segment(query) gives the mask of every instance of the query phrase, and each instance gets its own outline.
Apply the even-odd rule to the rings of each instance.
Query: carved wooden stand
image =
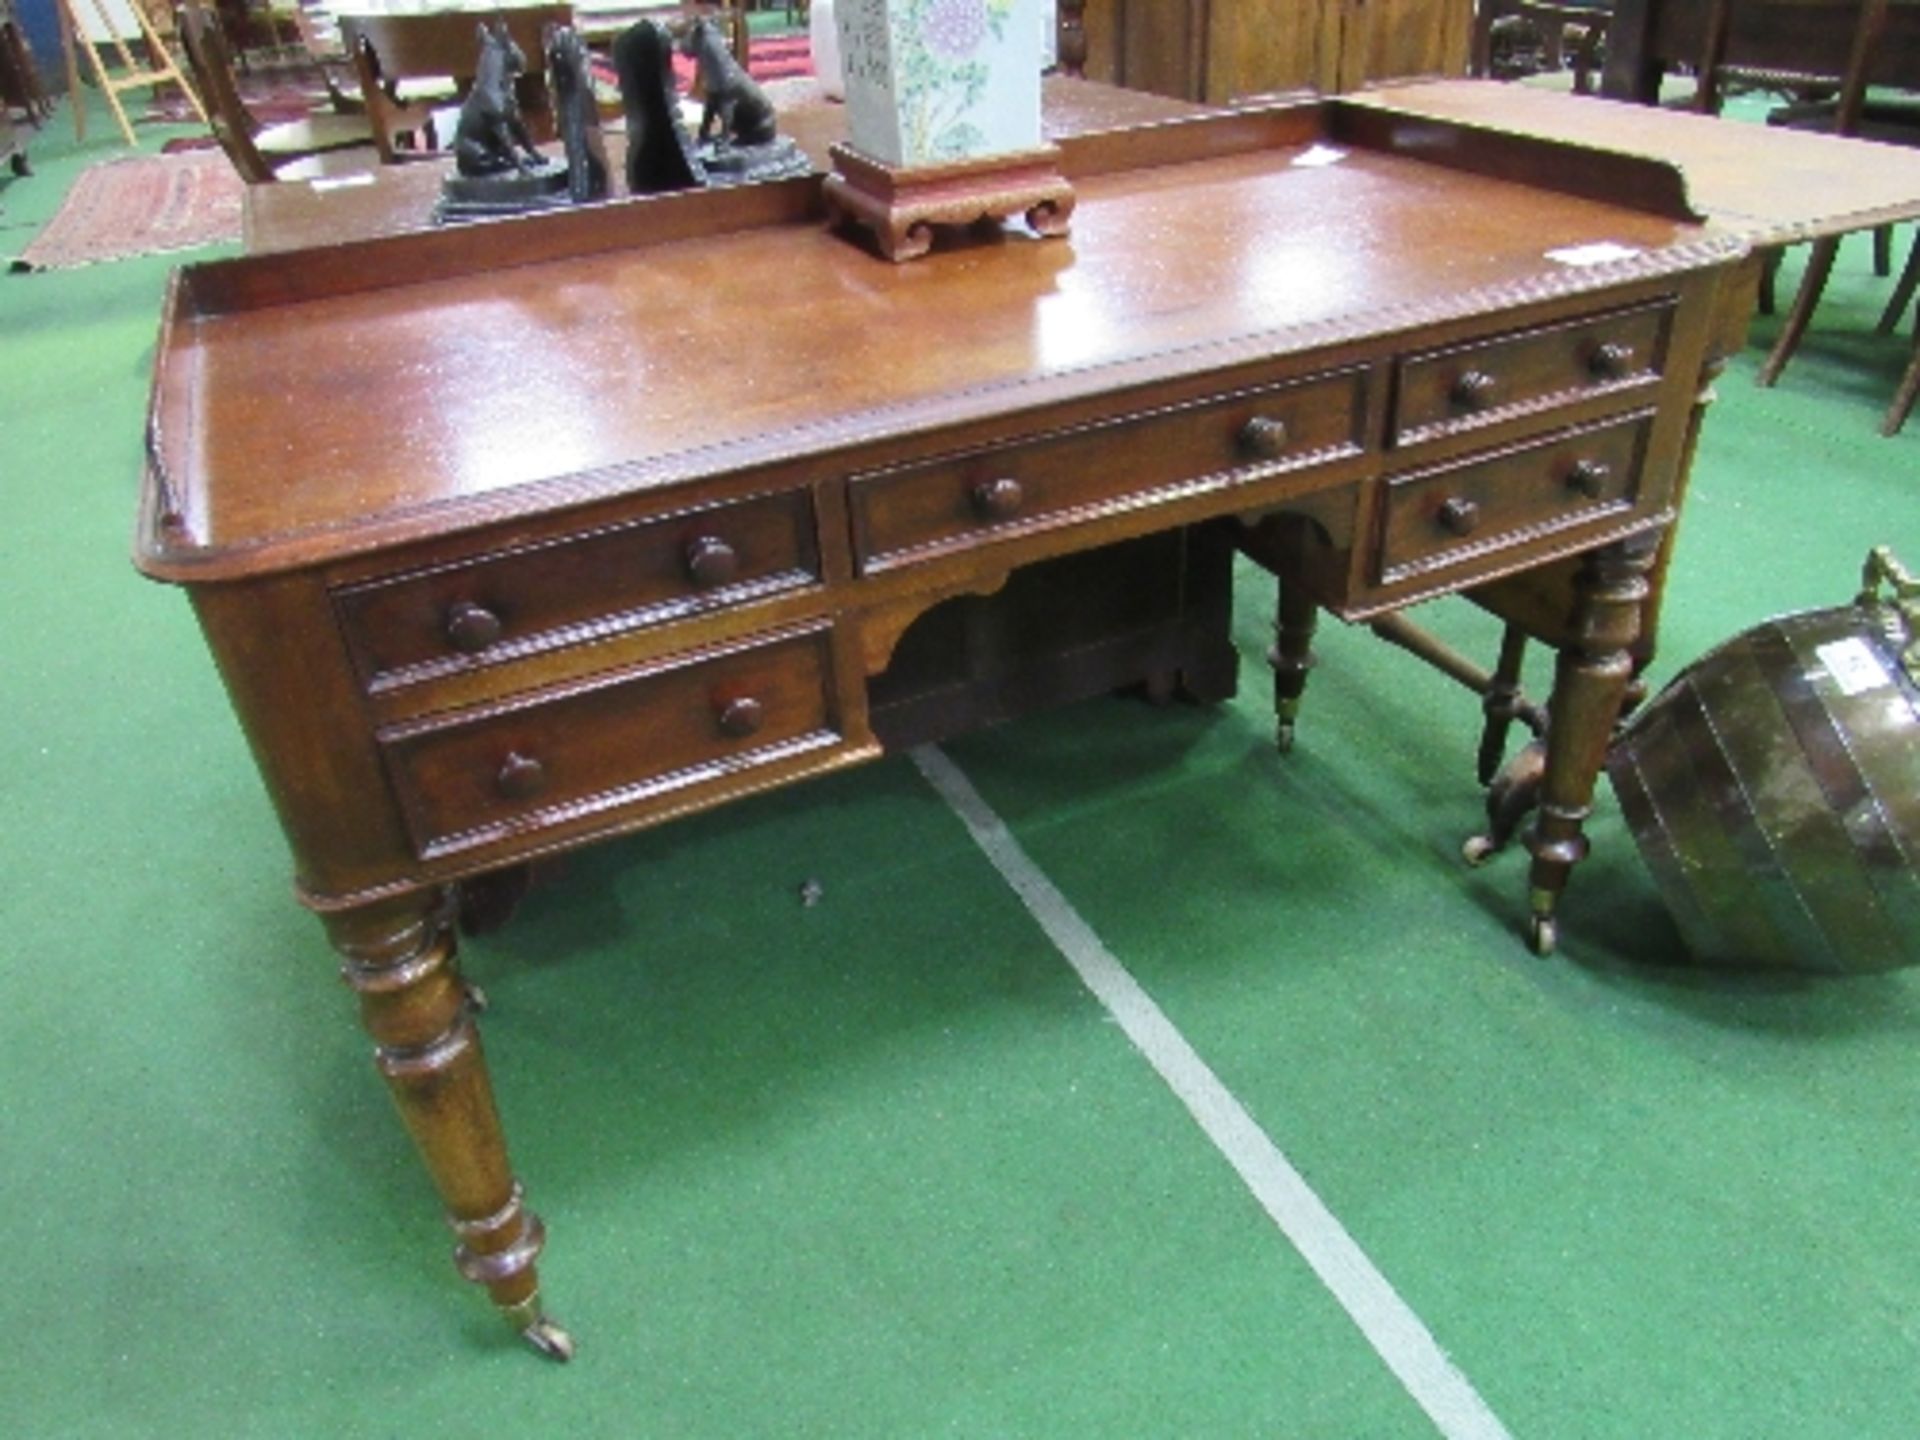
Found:
[[[842,143],[830,147],[833,170],[825,180],[824,195],[834,224],[850,222],[872,231],[885,258],[898,262],[918,258],[931,250],[935,226],[966,226],[989,218],[1000,220],[1022,213],[1031,229],[1043,236],[1065,236],[1075,200],[1073,188],[1060,172],[1058,148],[1050,145],[1029,151],[934,166],[894,168]]]

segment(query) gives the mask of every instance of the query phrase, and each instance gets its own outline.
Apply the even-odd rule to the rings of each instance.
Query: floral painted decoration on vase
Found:
[[[937,164],[1033,148],[1040,143],[1039,90],[1041,7],[1038,0],[842,0],[838,12],[853,141],[857,147],[892,165]]]

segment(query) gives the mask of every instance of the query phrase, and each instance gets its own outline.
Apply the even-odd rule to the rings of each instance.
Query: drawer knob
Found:
[[[1595,347],[1588,357],[1588,367],[1591,374],[1598,380],[1616,380],[1622,378],[1630,372],[1636,355],[1632,346],[1616,342],[1608,342]]]
[[[739,558],[733,547],[717,536],[705,535],[692,540],[686,547],[685,561],[688,574],[697,588],[710,589],[731,583],[739,574]]]
[[[1475,501],[1461,497],[1451,497],[1440,506],[1436,516],[1437,522],[1444,530],[1458,537],[1467,537],[1477,528],[1480,518],[1480,507]]]
[[[1456,408],[1470,412],[1477,412],[1488,408],[1494,401],[1498,386],[1497,378],[1486,371],[1470,370],[1457,377],[1451,388],[1450,397]]]
[[[1282,420],[1267,416],[1255,416],[1247,421],[1239,433],[1239,446],[1245,453],[1263,459],[1279,459],[1285,452],[1289,438],[1286,424]]]
[[[1587,498],[1596,499],[1602,495],[1612,475],[1612,468],[1607,462],[1591,458],[1576,460],[1567,472],[1566,481],[1568,488]]]
[[[985,519],[998,521],[1011,519],[1019,513],[1024,497],[1020,482],[1010,476],[977,483],[971,491],[971,501],[976,512]]]
[[[742,696],[727,701],[718,709],[717,722],[721,731],[728,736],[735,738],[744,738],[752,735],[760,729],[764,718],[764,708],[758,699]]]
[[[543,765],[532,757],[512,751],[502,764],[496,778],[497,791],[507,800],[524,801],[538,794],[545,787],[546,779]]]
[[[445,633],[450,644],[461,653],[476,654],[487,649],[499,639],[503,629],[501,619],[493,612],[471,601],[457,601],[447,609],[445,621]]]

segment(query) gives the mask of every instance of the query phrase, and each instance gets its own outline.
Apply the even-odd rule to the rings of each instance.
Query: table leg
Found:
[[[1588,554],[1577,577],[1573,641],[1560,651],[1549,709],[1546,759],[1538,814],[1525,842],[1532,856],[1528,942],[1537,955],[1551,954],[1557,939],[1556,905],[1572,869],[1589,851],[1582,827],[1590,814],[1593,791],[1634,670],[1631,648],[1640,635],[1643,608],[1652,590],[1647,577],[1660,541],[1657,534],[1635,538]]]
[[[1276,720],[1276,745],[1283,754],[1293,748],[1295,728],[1309,671],[1317,661],[1310,646],[1318,621],[1318,607],[1304,587],[1282,577],[1278,579],[1277,640],[1266,657],[1274,675],[1274,701]]]
[[[531,1345],[556,1360],[571,1359],[574,1342],[541,1309],[535,1262],[544,1242],[543,1224],[524,1204],[520,1185],[513,1177],[467,992],[458,974],[451,910],[443,894],[429,891],[324,917],[330,939],[343,958],[342,975],[359,999],[363,1024],[376,1043],[375,1060],[438,1191],[458,1240],[454,1260],[463,1277],[486,1288],[492,1301]]]

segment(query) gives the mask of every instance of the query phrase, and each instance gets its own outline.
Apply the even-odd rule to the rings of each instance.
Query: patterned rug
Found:
[[[316,65],[283,65],[257,68],[250,73],[236,77],[243,104],[262,125],[302,119],[318,104],[326,103],[325,79]],[[142,119],[158,123],[199,124],[199,118],[183,95],[175,87],[165,86],[153,91]],[[348,89],[354,88],[350,70],[343,78]]]
[[[79,176],[57,214],[11,265],[15,271],[69,268],[239,239],[244,186],[223,153],[216,150],[175,155],[126,157],[94,164]]]
[[[811,76],[814,72],[809,34],[803,32],[752,38],[749,42],[748,72],[755,80],[764,81]],[[610,61],[596,54],[591,61],[597,93],[614,101],[618,100],[617,80]],[[672,57],[675,76],[683,96],[691,90],[695,75],[693,59],[676,51]]]
[[[809,35],[804,32],[750,39],[748,71],[756,80],[771,80],[813,75],[814,71]],[[676,69],[684,85],[691,82],[691,62],[687,57],[675,55]],[[677,68],[682,60],[688,61],[688,70],[681,74]]]

